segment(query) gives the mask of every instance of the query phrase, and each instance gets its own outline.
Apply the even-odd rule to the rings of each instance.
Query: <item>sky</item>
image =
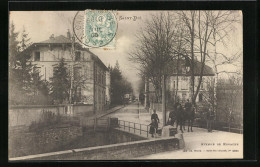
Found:
[[[138,74],[138,71],[133,63],[128,60],[128,53],[132,50],[134,45],[137,41],[135,36],[140,29],[144,25],[144,21],[149,18],[150,14],[156,13],[156,11],[118,11],[117,19],[118,23],[118,27],[116,35],[116,46],[114,49],[106,50],[99,48],[91,48],[90,50],[98,56],[103,61],[106,66],[110,65],[114,66],[117,60],[118,61],[122,72],[125,77],[131,82],[136,93],[138,85],[140,78]],[[66,36],[68,29],[71,29],[72,21],[77,11],[11,11],[9,16],[10,22],[13,22],[15,24],[16,30],[21,32],[24,27],[29,34],[32,43],[47,40],[53,34],[56,36],[62,35]],[[228,45],[227,49],[222,46],[221,45],[219,49],[224,51],[228,54],[233,54],[239,50],[242,51],[242,24],[236,26],[236,30],[230,33],[230,37],[228,40]],[[242,68],[242,59],[238,62],[239,66],[223,66],[222,68],[227,71],[235,71],[239,68]],[[134,20],[120,19],[120,17],[132,17],[136,16],[140,19]],[[242,21],[242,15],[240,12],[241,16]]]

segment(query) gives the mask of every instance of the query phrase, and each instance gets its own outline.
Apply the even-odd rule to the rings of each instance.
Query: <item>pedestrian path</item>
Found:
[[[99,123],[103,121],[107,122],[107,119],[105,119],[103,120],[102,118],[107,116],[108,115],[121,109],[125,107],[121,105],[122,106],[117,106],[110,109],[105,112],[101,113],[99,113],[95,115],[88,117],[90,116],[83,116],[79,117],[80,125],[84,127],[89,127],[94,128],[97,122],[97,118]]]
[[[142,106],[135,103],[133,104],[127,105],[126,107],[122,108],[111,114],[108,114],[107,117],[114,117],[118,118],[120,127],[121,128],[117,128],[117,129],[130,133],[146,138],[152,138],[150,133],[149,135],[149,131],[150,127],[149,124],[151,123],[150,116],[151,118],[151,113],[150,113]],[[163,126],[161,125],[163,124],[159,123],[159,128]],[[162,119],[162,115],[161,117],[160,114],[158,114],[160,119]],[[158,134],[156,137],[160,138],[159,137]]]
[[[110,109],[104,112],[93,115],[93,116],[87,117],[84,119],[90,119],[101,118],[108,115],[113,113],[125,107],[122,105],[118,106],[117,106]]]
[[[243,135],[239,134],[215,130],[211,133],[207,132],[207,130],[202,128],[193,127],[193,132],[187,132],[187,128],[182,132],[185,144],[185,148],[180,150],[160,153],[147,156],[139,157],[136,159],[209,159],[234,158],[243,158]],[[115,117],[122,121],[120,130],[126,131],[147,138],[147,125],[149,125],[151,121],[151,113],[147,112],[143,107],[143,112],[139,112],[137,104],[132,104],[127,106],[112,113],[106,116]],[[140,134],[140,130],[133,129],[134,126],[138,127],[138,124],[143,124],[142,129],[145,131]],[[162,118],[162,112],[157,112],[158,116],[161,122]],[[151,136],[148,132],[148,138],[151,139]],[[162,127],[162,123],[160,123],[158,128]],[[122,126],[123,122],[125,122],[125,126]],[[131,121],[129,130],[129,123],[127,123]]]
[[[221,131],[214,131],[210,134],[206,129],[198,128],[193,128],[193,132],[189,132],[185,131],[183,135],[185,143],[185,148],[180,150],[174,151],[164,152],[136,158],[138,159],[222,159],[226,159],[243,158],[243,135],[241,134],[227,132]]]

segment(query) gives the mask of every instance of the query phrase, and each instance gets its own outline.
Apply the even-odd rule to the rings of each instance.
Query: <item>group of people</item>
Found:
[[[176,127],[177,129],[179,125],[180,127],[180,129],[182,133],[184,129],[185,131],[185,125],[184,127],[185,121],[188,121],[188,133],[189,131],[193,132],[192,127],[195,116],[195,112],[196,108],[195,105],[191,104],[188,98],[184,106],[181,105],[181,103],[179,103],[179,101],[176,102],[174,106],[174,110],[169,113],[169,118],[167,124],[170,125],[174,126],[175,121],[176,123]]]
[[[180,130],[183,134],[183,130],[185,130],[185,123],[187,120],[188,124],[188,132],[193,132],[192,128],[195,117],[196,106],[189,101],[189,99],[188,98],[186,102],[183,107],[179,101],[177,101],[174,105],[174,110],[169,113],[168,122],[167,120],[167,125],[171,125],[172,126],[176,125],[176,128],[180,127]],[[153,138],[154,136],[158,130],[159,117],[158,116],[156,113],[156,110],[153,110],[153,114],[151,116],[150,130],[150,134],[151,134]],[[210,107],[207,112],[206,116],[207,122],[207,126],[208,132],[212,132],[212,125],[214,118],[214,113],[211,107]]]
[[[174,110],[169,113],[167,124],[168,125],[174,126],[174,125],[176,121],[176,127],[177,129],[179,125],[180,127],[180,129],[183,133],[183,127],[185,131],[185,128],[184,123],[187,119],[188,123],[188,133],[191,129],[192,132],[192,126],[195,115],[195,106],[190,103],[189,100],[188,98],[187,101],[184,106],[184,107],[177,101],[174,106]],[[156,115],[156,110],[153,110],[154,113],[151,116],[150,130],[150,134],[151,134],[153,138],[155,133],[156,134],[158,127],[159,119],[157,113]]]

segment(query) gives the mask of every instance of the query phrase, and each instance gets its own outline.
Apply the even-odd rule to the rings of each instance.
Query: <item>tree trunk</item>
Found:
[[[191,92],[192,104],[195,104],[194,91],[194,81],[195,83],[194,79],[195,81],[194,72],[194,55],[195,57],[194,52],[194,32],[195,34],[194,30],[195,32],[194,26],[195,28],[195,22],[194,18],[195,13],[193,13],[192,20],[192,26],[190,34],[191,32],[191,89],[192,87]]]
[[[177,70],[176,83],[176,89],[175,96],[174,100],[175,98],[175,103],[176,103],[178,92],[178,87],[179,77],[178,79],[179,73],[178,71],[179,67],[179,57],[180,57],[178,53],[177,64]]]
[[[166,97],[164,96],[166,96],[165,81],[165,77],[163,74],[162,78],[163,76],[162,83],[162,107],[163,121],[163,126],[167,125],[166,124]]]

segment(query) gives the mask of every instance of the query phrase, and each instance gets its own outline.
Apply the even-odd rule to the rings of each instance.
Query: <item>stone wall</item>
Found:
[[[35,154],[50,152],[61,146],[68,144],[76,138],[80,136],[82,136],[82,129],[81,127],[73,126],[67,126],[69,127],[63,126],[65,127],[59,127],[57,128],[40,131],[34,132],[25,132],[14,130],[9,131],[9,142],[8,146],[9,150],[9,157],[16,157],[28,155]]]
[[[125,143],[115,144],[103,146],[94,147],[77,149],[64,151],[56,152],[45,154],[32,155],[28,156],[10,159],[11,161],[14,160],[114,160],[131,159],[142,156],[152,154],[179,149],[179,139],[172,137],[167,138],[148,140],[144,140]]]
[[[63,116],[90,116],[94,114],[93,109],[93,105],[73,105],[69,106],[63,105],[57,105],[41,106],[37,106],[33,105],[35,106],[18,106],[12,107],[12,105],[9,109],[9,126],[10,128],[18,126],[28,126],[33,122],[38,122],[41,118],[44,110],[50,111],[57,115],[58,114],[62,115]]]

